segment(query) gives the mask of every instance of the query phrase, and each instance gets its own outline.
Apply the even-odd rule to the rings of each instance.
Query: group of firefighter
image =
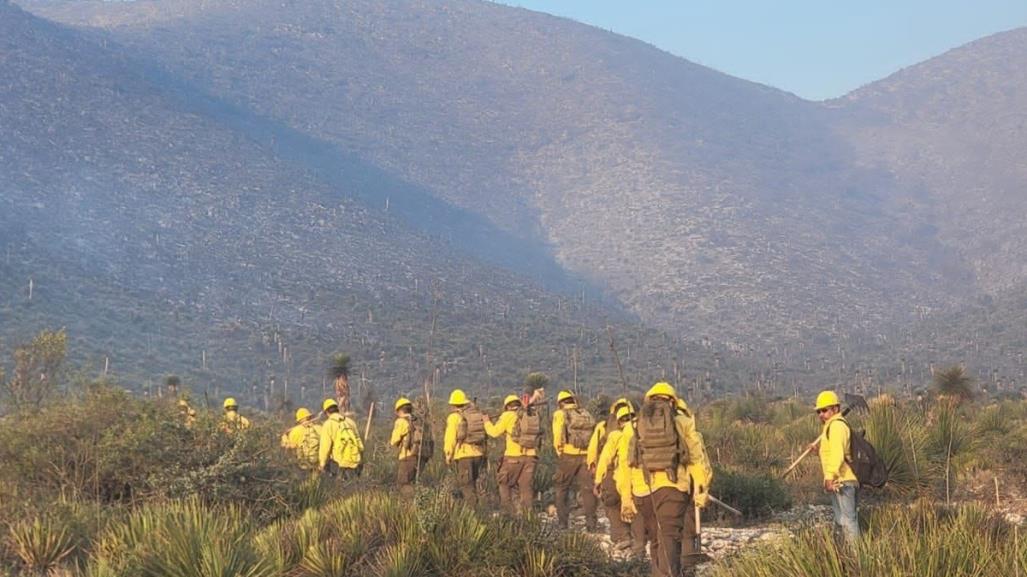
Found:
[[[648,552],[654,576],[671,577],[689,573],[703,558],[698,541],[698,512],[708,504],[713,471],[692,412],[670,383],[658,382],[647,391],[639,408],[626,398],[617,399],[598,421],[571,391],[560,391],[551,420],[551,440],[557,458],[554,479],[557,522],[561,528],[569,528],[572,502],[580,501],[587,531],[597,531],[597,505],[603,503],[614,549],[641,558]],[[458,388],[450,394],[443,443],[445,465],[455,467],[456,489],[469,506],[478,506],[479,479],[487,467],[487,439],[505,438],[505,445],[496,476],[501,507],[513,514],[532,513],[536,499],[534,484],[538,456],[546,435],[542,415],[545,404],[541,391],[503,399],[503,412],[494,420]],[[281,445],[295,453],[303,467],[331,477],[352,478],[360,475],[364,445],[352,412],[331,398],[322,404],[323,422],[304,407],[296,411],[296,425],[282,436]],[[397,451],[396,485],[402,495],[412,495],[435,448],[428,418],[418,412],[409,398],[401,397],[394,404],[396,418],[389,442]],[[819,448],[825,471],[825,488],[838,496],[834,516],[848,537],[859,536],[855,516],[855,480],[846,463],[848,435],[836,434],[834,441],[824,435],[809,448]],[[828,433],[833,423],[840,420],[838,397],[827,390],[818,397],[816,409]],[[222,427],[227,431],[249,427],[249,422],[238,414],[235,399],[225,400]]]

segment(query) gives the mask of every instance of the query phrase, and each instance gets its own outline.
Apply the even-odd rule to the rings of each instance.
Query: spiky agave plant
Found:
[[[8,548],[21,562],[28,571],[41,573],[49,571],[57,567],[59,563],[73,553],[78,545],[76,538],[68,524],[60,519],[47,516],[37,517],[15,523],[9,529]]]
[[[925,441],[923,429],[918,419],[906,415],[893,404],[875,404],[865,422],[867,437],[885,463],[889,473],[888,490],[903,495],[907,495],[918,492],[932,484],[936,468],[931,466],[924,451]]]
[[[127,576],[156,577],[268,577],[274,574],[272,564],[258,556],[251,542],[252,526],[247,516],[237,507],[207,507],[197,499],[147,505],[133,512],[125,522],[111,526],[102,538],[90,565],[106,567],[108,573]]]
[[[423,567],[423,559],[419,545],[413,542],[405,541],[387,546],[381,549],[377,554],[371,569],[371,574],[375,577],[418,577],[425,574]]]

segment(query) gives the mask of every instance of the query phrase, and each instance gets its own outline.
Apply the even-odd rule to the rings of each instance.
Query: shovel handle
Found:
[[[743,517],[744,515],[741,511],[725,503],[712,495],[708,495],[707,498],[713,503],[738,516]]]
[[[787,477],[800,463],[803,460],[811,453],[814,447],[811,445],[781,474],[782,478]]]

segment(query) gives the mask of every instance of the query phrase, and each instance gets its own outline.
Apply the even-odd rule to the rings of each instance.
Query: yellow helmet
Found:
[[[622,406],[617,410],[616,417],[618,421],[622,419],[626,416],[633,416],[634,412],[630,406]]]
[[[237,402],[233,397],[229,397],[224,400],[223,407],[224,409],[237,408],[238,406]]]
[[[611,406],[609,410],[610,414],[614,414],[618,413],[621,407],[632,407],[630,402],[627,398],[623,397],[617,399]]]
[[[468,404],[469,400],[465,393],[460,389],[454,389],[451,394],[447,404],[456,406]]]
[[[398,411],[401,407],[409,405],[412,406],[412,402],[408,398],[404,397],[399,397],[396,401],[394,405],[394,411]]]
[[[181,408],[188,408],[189,406],[188,401],[184,399],[179,399],[177,402],[177,406]]]
[[[520,398],[516,395],[510,395],[506,396],[503,402],[504,409],[512,403],[520,403]]]
[[[834,391],[826,390],[817,395],[815,409],[819,411],[820,410],[829,407],[839,405],[841,404],[838,396]]]
[[[568,400],[574,400],[574,395],[571,391],[563,390],[558,393],[557,398],[558,403]]]
[[[311,417],[311,412],[306,408],[302,407],[296,410],[295,419],[297,423],[302,422],[310,417]]]
[[[336,400],[331,398],[327,398],[329,399],[325,399],[322,405],[322,411],[326,411],[330,408],[334,407],[337,408],[338,404]]]
[[[658,382],[651,387],[644,397],[647,399],[659,395],[670,397],[676,399],[677,397],[675,390],[668,382]]]

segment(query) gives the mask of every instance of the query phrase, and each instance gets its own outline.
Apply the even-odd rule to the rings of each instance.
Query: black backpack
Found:
[[[871,443],[865,437],[865,431],[857,432],[843,419],[850,432],[850,456],[846,461],[852,469],[861,487],[883,488],[887,484],[889,475],[886,463],[880,457]],[[828,428],[825,436],[829,439],[830,428]]]

